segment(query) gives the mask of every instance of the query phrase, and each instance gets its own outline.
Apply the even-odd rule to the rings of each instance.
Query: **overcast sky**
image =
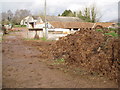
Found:
[[[91,5],[95,4],[100,15],[102,15],[101,21],[108,21],[112,20],[117,19],[118,15],[118,4],[119,0],[46,0],[47,2],[47,14],[52,15],[56,15],[61,14],[64,10],[69,9],[73,11],[77,11],[82,10],[86,7]],[[43,13],[44,7],[44,0],[0,0],[0,11],[6,11],[10,9],[10,10],[15,11],[17,9],[27,9],[31,10],[32,13],[36,13],[38,14]]]

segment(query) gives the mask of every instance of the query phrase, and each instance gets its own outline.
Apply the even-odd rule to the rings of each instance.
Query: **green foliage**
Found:
[[[118,26],[120,26],[120,23],[117,23]]]
[[[85,20],[85,21],[90,22],[91,22],[90,14],[90,10],[87,6],[84,11],[85,15],[84,14]]]
[[[21,27],[26,27],[26,25],[21,25]]]
[[[114,32],[110,32],[112,33],[105,33],[105,35],[113,36],[114,37],[118,37],[118,34]]]
[[[76,12],[73,12],[73,17],[76,17]]]
[[[83,20],[87,22],[92,22],[90,18],[88,16],[88,18],[85,16],[77,14],[79,15],[76,16]]]
[[[46,37],[42,37],[41,40],[46,41],[47,41],[47,38]]]
[[[62,64],[66,61],[62,58],[60,59],[56,59],[53,64],[53,65],[57,65]]]
[[[98,19],[97,21],[97,17],[96,19],[98,12],[97,14],[96,7],[94,6],[90,7],[87,7],[83,10],[85,11],[82,11],[80,10],[77,16],[78,17],[82,19],[87,22],[89,22],[96,23],[94,22],[99,21]],[[101,17],[98,18],[99,20],[100,18]]]
[[[0,34],[0,43],[3,39],[3,36],[4,35]]]
[[[61,16],[69,16],[74,17],[75,16],[75,12],[74,14],[71,10],[65,10],[62,14]]]
[[[96,29],[96,31],[100,32],[104,32],[103,31],[102,29]]]
[[[110,31],[117,31],[117,29],[115,28],[109,28]]]
[[[115,31],[118,29],[110,28],[109,28],[110,31],[107,33],[106,33],[101,29],[96,29],[96,31],[101,32],[105,35],[111,36],[114,37],[118,37],[118,35]],[[112,31],[112,32],[111,33],[111,31]],[[107,29],[107,30],[108,30],[108,29]]]
[[[96,19],[96,13],[94,5],[91,9],[91,15],[92,19],[91,17],[91,22],[95,23]]]
[[[26,27],[26,25],[14,25],[14,27]]]
[[[61,16],[59,13],[58,16]]]
[[[55,60],[57,61],[62,62],[66,61],[62,58],[60,59]]]
[[[78,17],[87,22],[89,22],[96,23],[94,22],[99,21],[100,17],[98,18],[96,18],[98,13],[97,14],[96,7],[94,6],[90,7],[86,7],[83,12],[82,10],[81,12],[81,9],[78,14],[77,15],[77,16],[76,15],[76,12],[72,12],[71,10],[65,10],[62,14],[61,16],[66,16],[77,17]],[[58,17],[60,15],[59,13]],[[97,19],[98,19],[98,20],[97,21]]]

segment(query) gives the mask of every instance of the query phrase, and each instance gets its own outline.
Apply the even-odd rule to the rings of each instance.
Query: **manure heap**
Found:
[[[66,36],[61,38],[52,45],[52,48],[51,53],[53,54],[54,58],[55,59],[59,59],[63,58],[67,64],[68,63],[70,64],[68,65],[75,64],[81,66],[87,69],[89,73],[90,72],[98,72],[98,73],[106,76],[110,78],[111,79],[117,80],[118,78],[118,70],[120,62],[118,58],[118,54],[119,48],[118,43],[119,40],[115,38],[106,36],[101,32],[98,32],[94,30],[81,30],[74,33],[75,34],[70,34]]]

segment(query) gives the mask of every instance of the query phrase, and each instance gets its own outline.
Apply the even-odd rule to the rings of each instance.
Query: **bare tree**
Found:
[[[13,16],[13,14],[11,10],[8,10],[7,13],[7,19],[9,23],[12,22]]]
[[[7,19],[7,13],[6,12],[2,12],[1,14],[2,18],[2,24],[7,24],[8,20]]]
[[[97,13],[96,12],[95,7],[94,5],[91,9],[91,20],[93,23],[96,22],[96,17]]]
[[[8,12],[3,12],[1,13],[2,19],[2,24],[7,24],[11,23],[13,18],[13,14],[11,10],[6,11]]]
[[[30,11],[29,10],[25,10],[24,8],[24,10],[22,9],[20,10],[16,10],[14,17],[14,20],[13,20],[15,24],[20,24],[20,21],[27,16],[31,15]]]
[[[97,11],[97,6],[96,8],[95,4],[94,4],[90,6],[85,8],[83,12],[81,11],[80,10],[77,16],[82,19],[88,22],[94,22],[92,23],[97,22],[102,18],[102,15],[100,15],[100,11]]]
[[[2,23],[5,24],[11,24],[9,23],[16,24],[20,24],[20,21],[24,18],[29,15],[31,15],[30,11],[25,9],[24,10],[22,9],[20,10],[16,10],[15,14],[10,10],[6,11],[8,12],[3,12],[1,13],[2,19]]]
[[[90,8],[88,7],[86,7],[84,11],[85,15],[84,15],[86,19],[86,21],[90,22],[91,21],[90,16]]]

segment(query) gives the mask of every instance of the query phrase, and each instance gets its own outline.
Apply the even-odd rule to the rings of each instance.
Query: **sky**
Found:
[[[116,20],[118,17],[118,4],[119,0],[46,0],[47,3],[47,14],[50,15],[56,15],[61,14],[64,10],[69,9],[73,11],[85,10],[84,9],[84,8],[90,6],[95,5],[97,9],[99,17],[100,16],[102,16],[101,19],[102,22],[108,22],[106,21]],[[10,10],[14,12],[18,9],[26,9],[30,10],[33,14],[43,14],[44,12],[44,2],[45,0],[0,0],[0,12],[2,11],[6,11],[10,9]]]

